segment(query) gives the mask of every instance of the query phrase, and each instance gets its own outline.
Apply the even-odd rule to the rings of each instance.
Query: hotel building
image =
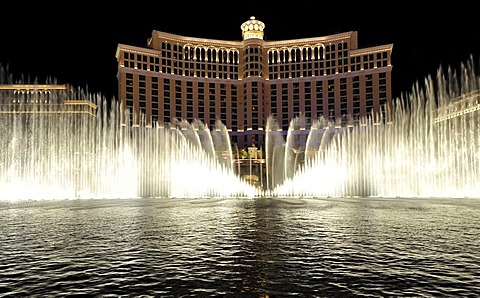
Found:
[[[57,115],[69,114],[77,116],[85,115],[89,118],[95,118],[97,114],[97,104],[87,99],[79,99],[77,92],[71,85],[67,84],[4,84],[0,81],[0,115],[7,114],[34,115],[32,114]]]
[[[368,115],[378,122],[388,120],[387,107],[391,102],[391,64],[392,44],[358,49],[358,32],[352,31],[319,37],[272,41],[264,39],[265,24],[252,17],[240,26],[242,34],[242,41],[230,41],[181,36],[154,30],[145,47],[119,44],[116,53],[118,64],[118,98],[132,117],[125,118],[126,125],[137,126],[167,126],[176,125],[175,119],[189,121],[199,120],[212,130],[216,129],[217,120],[221,121],[229,131],[232,145],[236,144],[240,148],[246,148],[253,143],[260,147],[264,144],[267,119],[274,117],[276,129],[286,135],[292,119],[299,118],[296,130],[304,133],[298,138],[299,146],[304,144],[310,124],[322,118],[337,127],[356,125],[360,119]]]

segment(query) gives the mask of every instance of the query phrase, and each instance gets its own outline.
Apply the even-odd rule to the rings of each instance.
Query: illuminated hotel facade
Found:
[[[119,44],[116,53],[118,65],[118,98],[129,113],[134,116],[125,119],[126,125],[137,126],[175,126],[175,119],[189,121],[200,120],[211,130],[215,129],[218,120],[224,124],[229,132],[232,144],[244,149],[253,143],[260,146],[264,144],[267,119],[273,116],[277,125],[276,129],[286,135],[292,119],[299,117],[297,131],[305,132],[298,139],[300,143],[304,143],[311,123],[322,118],[330,121],[337,127],[355,126],[362,117],[370,115],[379,122],[388,120],[387,106],[391,104],[391,57],[393,44],[358,49],[358,32],[353,31],[320,37],[275,41],[264,41],[264,23],[252,17],[240,26],[242,33],[242,41],[228,41],[181,36],[154,30],[146,48]]]
[[[79,116],[85,115],[91,118],[95,118],[97,114],[97,104],[89,100],[78,99],[77,91],[70,85],[66,84],[4,84],[0,82],[0,115],[5,114],[21,114],[25,115],[34,114],[54,115],[69,114]]]

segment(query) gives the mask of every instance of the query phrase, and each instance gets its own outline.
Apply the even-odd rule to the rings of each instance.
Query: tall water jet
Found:
[[[240,178],[234,162],[227,128],[218,120],[212,132],[200,121],[177,120],[170,124],[155,123],[149,126],[127,126],[131,117],[144,117],[144,115],[129,115],[115,100],[108,105],[104,97],[77,90],[72,98],[61,92],[46,92],[36,83],[26,86],[23,81],[15,83],[0,73],[0,84],[25,85],[13,93],[2,94],[0,98],[0,130],[3,140],[0,144],[0,200],[41,199],[158,197],[163,198],[238,197],[284,196],[311,197],[377,196],[390,197],[480,197],[480,103],[479,80],[472,59],[466,64],[461,64],[459,72],[439,68],[436,77],[426,77],[423,88],[417,83],[409,94],[394,101],[388,122],[376,115],[358,120],[357,125],[341,126],[337,123],[320,118],[305,128],[309,119],[298,117],[292,120],[288,132],[284,135],[273,117],[267,119],[265,130],[265,159],[266,181],[261,189]]]
[[[266,122],[266,126],[265,133],[266,133],[265,140],[266,169],[267,175],[267,189],[273,189],[284,182],[285,178],[285,165],[284,161],[285,151],[285,145],[284,138],[276,120],[274,117],[269,117]]]
[[[232,170],[231,159],[218,158],[217,152],[225,149],[225,129],[219,125],[215,137],[199,123],[192,125],[183,122],[166,127],[155,124],[149,127],[129,127],[121,123],[129,123],[129,118],[144,116],[125,113],[118,102],[112,102],[109,108],[106,99],[99,95],[89,94],[82,90],[75,91],[73,96],[64,94],[65,90],[55,91],[64,87],[56,84],[41,85],[20,83],[9,84],[12,90],[2,93],[0,108],[0,132],[3,140],[0,144],[0,199],[7,200],[98,198],[129,198],[144,197],[187,198],[210,197],[253,197],[257,195],[257,189],[238,178]]]
[[[314,123],[310,132],[306,160],[302,168],[296,170],[292,177],[287,177],[286,181],[273,190],[274,194],[280,196],[310,196],[315,197],[334,196],[431,197],[480,197],[479,185],[480,181],[480,103],[479,80],[471,60],[466,64],[461,64],[459,73],[449,68],[447,74],[439,67],[436,78],[426,77],[423,89],[417,83],[410,94],[395,101],[391,111],[393,117],[391,122],[378,121],[375,115],[361,120],[359,125],[335,130],[331,138],[321,149],[314,153],[318,143],[332,128],[325,127],[319,134],[322,123]],[[316,138],[311,134],[322,135]]]

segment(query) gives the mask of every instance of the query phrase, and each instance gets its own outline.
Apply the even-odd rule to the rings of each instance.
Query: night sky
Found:
[[[70,83],[77,87],[86,88],[92,93],[99,93],[109,99],[117,97],[117,62],[114,54],[119,43],[145,48],[153,29],[179,35],[202,38],[241,41],[241,24],[252,16],[265,23],[265,39],[269,41],[323,36],[355,30],[358,31],[358,48],[389,44],[393,44],[392,61],[392,85],[394,98],[411,91],[415,83],[423,84],[424,79],[429,75],[435,76],[439,68],[457,68],[472,56],[477,65],[480,57],[480,28],[477,10],[470,4],[454,1],[443,7],[438,3],[432,8],[418,7],[402,2],[401,7],[387,2],[370,8],[371,3],[363,1],[351,8],[348,1],[331,4],[321,1],[283,3],[279,1],[271,2],[232,2],[198,1],[193,4],[186,2],[172,2],[172,7],[162,7],[162,0],[150,7],[146,2],[136,1],[123,4],[119,2],[113,7],[97,7],[83,3],[76,5],[74,1],[53,5],[38,3],[31,6],[19,1],[11,4],[10,11],[2,10],[0,32],[0,62],[17,79],[24,77],[31,81],[36,78],[41,84],[48,78],[55,78],[59,84]],[[175,5],[186,11],[176,11]]]

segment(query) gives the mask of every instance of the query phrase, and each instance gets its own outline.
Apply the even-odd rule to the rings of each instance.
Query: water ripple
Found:
[[[0,261],[0,297],[21,296],[60,296],[79,295],[109,297],[127,296],[146,297],[179,297],[222,296],[258,297],[265,296],[313,297],[458,296],[480,296],[480,245],[479,202],[474,200],[427,200],[423,201],[370,199],[337,201],[329,200],[280,201],[224,200],[197,203],[154,200],[68,201],[37,202],[2,205],[0,209],[1,247]]]

